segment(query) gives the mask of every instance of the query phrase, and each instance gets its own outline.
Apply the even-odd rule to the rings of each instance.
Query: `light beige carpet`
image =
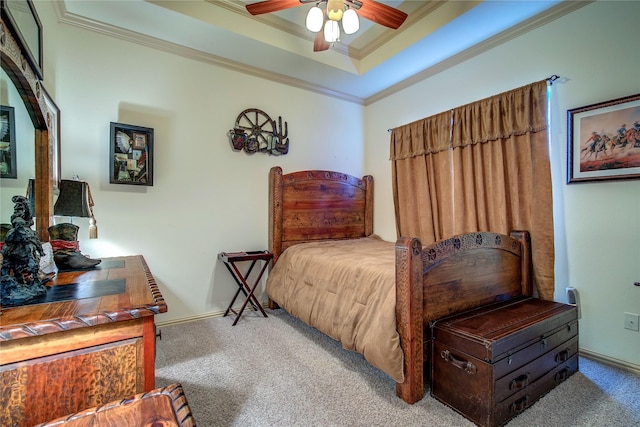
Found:
[[[341,348],[340,344],[290,316],[282,310],[268,311],[268,319],[254,312],[246,312],[236,326],[232,326],[233,317],[219,317],[162,327],[162,339],[158,341],[156,387],[178,382],[182,384],[195,419],[200,427],[237,426],[474,426],[471,422],[427,394],[420,402],[410,406],[395,396],[395,383],[357,354]],[[640,377],[581,357],[579,372],[563,383],[509,423],[508,426],[640,426]]]

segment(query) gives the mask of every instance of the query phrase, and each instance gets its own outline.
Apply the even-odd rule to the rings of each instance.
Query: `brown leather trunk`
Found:
[[[501,426],[516,416],[553,388],[578,370],[578,334],[577,309],[571,305],[525,297],[490,305],[438,320],[432,324],[432,335],[431,394],[480,426]]]

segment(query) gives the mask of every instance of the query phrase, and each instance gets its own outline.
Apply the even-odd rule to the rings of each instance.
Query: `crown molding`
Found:
[[[525,21],[519,25],[498,34],[437,64],[422,71],[365,99],[364,103],[365,107],[385,98],[437,74],[444,71],[491,49],[505,43],[533,30],[575,11],[597,0],[585,0],[583,1],[565,1],[544,12]]]
[[[53,2],[59,22],[137,44],[201,62],[218,66],[237,72],[279,83],[350,102],[363,105],[365,99],[329,89],[331,88],[312,84],[303,80],[248,65],[195,49],[125,29],[100,22],[69,12],[63,2]]]
[[[279,73],[271,72],[212,54],[100,22],[74,14],[68,11],[63,1],[53,2],[59,22],[127,41],[201,62],[218,66],[237,72],[342,100],[365,106],[370,105],[491,49],[590,4],[595,0],[565,1],[517,26],[502,32],[484,41],[451,57],[373,95],[366,98],[357,97]],[[228,10],[244,14],[244,6],[236,2],[222,2]],[[441,3],[420,8],[420,15],[411,18],[418,20],[434,8],[439,7]],[[271,15],[268,20],[284,26],[288,21]],[[374,43],[384,43],[388,38],[380,36]]]

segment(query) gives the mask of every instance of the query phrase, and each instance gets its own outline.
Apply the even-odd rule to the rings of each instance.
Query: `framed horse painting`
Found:
[[[622,179],[640,179],[640,93],[618,99],[569,110],[567,114],[568,143],[567,152],[567,183],[583,182]]]

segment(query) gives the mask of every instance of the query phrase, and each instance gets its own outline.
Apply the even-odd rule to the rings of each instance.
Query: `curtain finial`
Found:
[[[547,83],[550,85],[552,85],[556,80],[560,79],[560,76],[554,74],[546,79]]]

